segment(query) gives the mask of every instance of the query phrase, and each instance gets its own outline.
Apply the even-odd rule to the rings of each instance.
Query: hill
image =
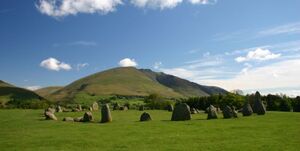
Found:
[[[19,104],[23,102],[27,102],[27,104],[29,100],[29,102],[42,101],[46,101],[45,99],[34,92],[31,91],[23,88],[16,87],[11,84],[7,83],[3,81],[0,81],[0,106],[6,106],[6,105],[10,100],[11,102],[9,103],[18,104]]]
[[[131,67],[124,67],[120,68],[115,68],[94,74],[78,80],[55,92],[50,95],[51,100],[60,101],[77,99],[80,95],[83,99],[87,99],[91,97],[100,96],[118,95],[129,96],[147,96],[150,94],[155,93],[160,95],[166,98],[180,98],[190,96],[207,96],[212,94],[221,93],[225,93],[227,92],[223,89],[215,87],[202,86],[174,76],[161,73],[154,72],[148,69],[138,69]]]
[[[62,86],[55,86],[51,87],[47,87],[36,90],[34,92],[43,97],[47,98],[48,97],[55,92],[63,88]]]

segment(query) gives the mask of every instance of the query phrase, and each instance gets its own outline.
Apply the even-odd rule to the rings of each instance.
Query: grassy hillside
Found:
[[[167,87],[171,88],[175,91],[185,96],[191,97],[192,96],[208,96],[213,94],[217,94],[221,93],[222,94],[226,93],[226,90],[216,87],[209,86],[205,86],[194,83],[184,79],[179,78],[175,76],[162,73],[160,73],[154,72],[148,69],[141,69],[142,72],[150,78]]]
[[[121,68],[116,68],[97,73],[87,77],[78,80],[65,87],[54,92],[46,97],[54,101],[65,101],[85,99],[87,101],[91,102],[96,100],[103,96],[115,95],[134,96],[147,96],[154,93],[158,94],[166,98],[178,98],[194,96],[207,96],[212,94],[225,93],[227,92],[225,90],[217,87],[211,87],[199,85],[180,78],[162,73],[157,73],[150,70],[139,70],[135,68],[131,67],[125,67]],[[49,92],[48,89],[46,89],[46,92]],[[39,93],[43,96],[46,95]]]
[[[156,93],[161,95],[165,97],[170,97],[174,98],[178,97],[182,97],[182,95],[169,88],[154,81],[148,77],[142,72],[136,69],[137,68],[128,67],[126,68],[116,68],[108,70],[98,73],[92,75],[81,79],[74,82],[60,90],[52,94],[51,97],[56,100],[60,100],[64,99],[68,100],[70,99],[74,99],[76,95],[83,93],[90,96],[101,96],[119,94],[117,95],[140,96],[147,96],[152,93]]]
[[[206,120],[206,114],[201,114],[193,115],[191,121],[179,122],[170,122],[171,113],[166,111],[159,111],[155,110],[147,111],[152,115],[153,121],[142,123],[137,121],[142,112],[138,111],[129,111],[125,112],[119,111],[112,111],[113,122],[108,124],[100,124],[100,112],[93,112],[95,118],[95,123],[68,123],[60,121],[62,118],[68,116],[78,117],[83,115],[83,113],[56,113],[59,121],[43,121],[42,110],[0,110],[0,147],[2,151],[15,150],[42,150],[70,150],[74,151],[89,150],[114,151],[138,150],[145,151],[149,150],[200,151],[230,150],[235,151],[254,151],[258,150],[269,151],[278,151],[282,150],[295,151],[299,150],[300,146],[300,131],[299,127],[300,123],[300,114],[289,112],[269,112],[264,116],[241,117],[237,119],[228,119]]]
[[[45,99],[34,92],[33,92],[29,90],[13,86],[13,85],[0,81],[0,106],[6,106],[9,101],[15,105],[22,103],[27,102],[27,103],[39,101],[46,101]]]
[[[47,87],[36,90],[35,93],[36,93],[41,96],[47,98],[48,97],[55,92],[63,88],[64,87],[58,86],[55,86],[51,87]]]

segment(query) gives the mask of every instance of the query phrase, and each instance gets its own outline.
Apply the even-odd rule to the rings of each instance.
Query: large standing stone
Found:
[[[228,106],[226,105],[223,109],[223,116],[225,119],[232,118],[235,116],[232,114],[234,114],[232,109]]]
[[[252,108],[251,107],[251,106],[248,101],[246,101],[243,107],[242,112],[243,116],[251,116],[253,112]]]
[[[212,105],[211,104],[208,108],[207,113],[208,111],[208,115],[207,117],[208,121],[210,119],[217,119],[217,109]]]
[[[167,110],[170,112],[172,112],[174,109],[173,105],[171,104],[170,103],[167,107]]]
[[[85,112],[85,113],[82,120],[84,122],[89,122],[93,121],[93,117],[92,112]]]
[[[57,120],[56,116],[54,115],[55,114],[49,111],[45,111],[44,116],[45,114],[45,119],[48,120]]]
[[[97,102],[94,102],[92,105],[92,110],[94,111],[98,111],[99,110],[99,106]]]
[[[180,103],[182,104],[177,104],[174,109],[174,111],[173,111],[171,120],[174,121],[180,121],[191,120],[191,118],[190,107],[185,103]]]
[[[256,92],[255,95],[254,99],[253,112],[258,114],[259,115],[263,115],[267,112],[266,111],[265,107],[261,100],[261,96],[259,92]]]
[[[62,121],[72,122],[75,120],[71,117],[66,117],[62,119],[64,120]]]
[[[101,109],[101,123],[113,122],[112,121],[112,117],[110,112],[109,105],[108,104],[104,104]]]
[[[151,121],[152,119],[149,113],[144,112],[140,117],[140,121]]]

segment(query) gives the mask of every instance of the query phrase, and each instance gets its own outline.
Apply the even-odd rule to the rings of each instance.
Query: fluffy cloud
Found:
[[[123,59],[119,62],[119,64],[122,68],[123,67],[134,67],[138,66],[137,62],[133,59],[127,58]]]
[[[49,58],[45,60],[43,60],[40,64],[40,66],[49,70],[58,71],[62,70],[66,70],[67,71],[72,69],[71,65],[67,64],[63,62],[61,62],[54,58]]]
[[[267,49],[257,48],[257,49],[253,51],[249,51],[247,55],[248,56],[242,57],[242,56],[235,58],[235,61],[240,62],[242,62],[254,60],[262,61],[267,60],[279,58],[282,55],[280,54],[275,54],[271,52],[271,51]]]
[[[183,0],[131,0],[131,3],[136,6],[142,8],[146,7],[151,8],[158,8],[162,9],[169,8],[173,8],[177,6],[178,4],[182,3]]]
[[[190,3],[195,4],[204,4],[202,5],[209,4],[213,4],[217,2],[217,0],[189,0]]]
[[[107,13],[115,11],[117,6],[122,4],[122,0],[39,0],[39,1],[36,5],[36,6],[41,13],[54,17],[60,17],[70,15],[75,15],[79,13],[94,13],[107,14]]]
[[[40,86],[26,86],[28,87],[24,87],[27,89],[33,91],[43,88]]]

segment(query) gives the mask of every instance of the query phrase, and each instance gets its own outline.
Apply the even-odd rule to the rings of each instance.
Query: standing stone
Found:
[[[181,104],[177,104],[174,109],[173,111],[171,120],[174,121],[180,121],[191,120],[191,118],[190,107],[185,103],[179,103]]]
[[[128,110],[127,106],[121,106],[119,109],[119,110],[126,111]]]
[[[170,112],[173,112],[174,108],[172,104],[170,104],[167,106],[167,110]]]
[[[208,121],[210,119],[217,119],[217,109],[212,105],[211,104],[208,108],[207,113],[208,111],[208,115],[207,117]]]
[[[50,112],[54,114],[55,113],[55,109],[54,109],[50,107],[49,106],[46,110],[45,108],[45,112]]]
[[[62,119],[64,120],[63,121],[69,122],[73,122],[75,120],[71,117],[66,117]]]
[[[112,117],[110,112],[109,105],[108,104],[104,104],[101,109],[101,115],[102,119],[101,117],[101,123],[113,122],[112,121]]]
[[[243,117],[244,116],[251,116],[253,112],[252,108],[251,107],[251,106],[248,101],[246,101],[242,110]]]
[[[62,108],[58,105],[56,108],[56,112],[63,112]]]
[[[79,103],[77,106],[77,109],[80,111],[82,111],[82,107]]]
[[[151,121],[152,119],[149,113],[144,112],[140,117],[140,121],[142,122],[143,121]]]
[[[94,111],[98,111],[99,110],[99,106],[97,102],[94,102],[92,105],[92,110]]]
[[[93,111],[93,108],[91,107],[89,107],[89,111]]]
[[[256,92],[255,95],[254,99],[253,112],[258,114],[259,115],[263,115],[267,112],[266,111],[265,107],[261,100],[261,96],[259,92]]]
[[[55,114],[49,111],[45,111],[44,116],[45,114],[45,119],[48,120],[57,120],[56,116],[54,115]]]
[[[85,112],[85,113],[82,120],[84,122],[89,122],[93,121],[93,116],[91,112]]]
[[[230,107],[226,105],[223,109],[223,115],[224,119],[233,118],[234,117],[233,112],[233,111]]]
[[[234,118],[238,118],[238,113],[235,108],[234,106],[231,107],[233,115]]]

